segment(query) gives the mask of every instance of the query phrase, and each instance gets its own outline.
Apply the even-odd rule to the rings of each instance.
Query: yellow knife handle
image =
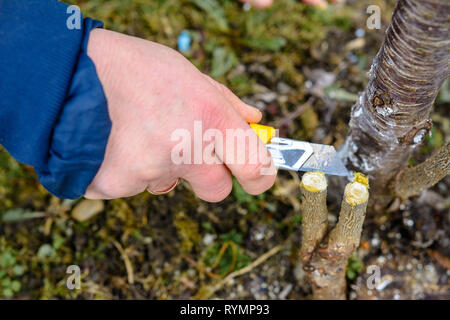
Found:
[[[271,138],[275,136],[276,132],[274,127],[268,126],[253,123],[249,123],[250,127],[254,130],[258,137],[262,140],[264,144],[266,144],[270,143]]]

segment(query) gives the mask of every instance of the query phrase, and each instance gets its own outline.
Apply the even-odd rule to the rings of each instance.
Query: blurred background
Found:
[[[296,174],[280,172],[275,186],[265,194],[250,197],[235,181],[232,194],[220,204],[210,204],[197,199],[188,186],[183,183],[168,195],[154,196],[147,193],[130,198],[105,201],[59,199],[49,194],[38,182],[32,168],[18,163],[0,147],[0,298],[37,299],[73,298],[86,299],[173,299],[196,298],[245,299],[307,299],[310,294],[302,269],[297,263],[301,222],[299,178]],[[259,108],[263,114],[262,123],[280,128],[280,136],[332,145],[338,148],[342,145],[347,134],[350,109],[367,82],[370,65],[381,44],[396,1],[345,1],[320,9],[292,0],[278,0],[267,10],[256,10],[234,0],[83,0],[69,3],[79,5],[84,15],[104,21],[106,28],[164,44],[182,52],[197,68],[224,84],[248,103]],[[347,271],[349,298],[419,299],[450,298],[448,280],[450,265],[449,177],[430,190],[400,206],[392,207],[384,213],[366,218],[361,245],[350,261]],[[410,160],[411,164],[419,163],[448,139],[450,128],[449,110],[450,92],[447,81],[436,102],[432,116],[434,124],[431,134]],[[376,290],[369,290],[366,284],[368,265],[380,266],[383,286]],[[69,290],[66,285],[68,265],[80,266],[82,286],[80,290]],[[368,5],[378,5],[381,10],[381,30],[369,30],[366,25]],[[329,199],[329,220],[334,223],[341,203]]]

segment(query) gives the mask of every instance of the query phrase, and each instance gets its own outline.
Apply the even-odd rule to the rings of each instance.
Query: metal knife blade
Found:
[[[326,174],[351,177],[353,173],[347,170],[341,161],[334,147],[333,146],[318,144],[278,137],[275,128],[259,124],[250,123],[250,126],[261,140],[265,143],[273,159],[275,166],[281,169],[297,171],[321,171]]]
[[[271,139],[271,143],[266,145],[273,158],[275,166],[281,169],[297,171],[321,171],[326,174],[342,176],[349,176],[351,173],[345,167],[338,156],[337,152],[333,146],[312,143],[283,138],[275,137]]]
[[[329,145],[326,145],[310,143],[313,150],[313,154],[308,158],[302,166],[300,170],[303,171],[321,171],[325,173],[325,174],[341,176],[348,176],[352,174],[344,165],[338,155],[334,147]]]

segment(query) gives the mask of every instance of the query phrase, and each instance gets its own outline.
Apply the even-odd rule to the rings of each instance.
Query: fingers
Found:
[[[129,173],[125,174],[119,173],[105,174],[101,168],[86,190],[84,197],[88,199],[113,199],[133,196],[142,192],[145,190],[147,183],[143,180],[136,177]],[[122,179],[125,175],[128,179]]]
[[[303,3],[308,4],[314,6],[318,8],[324,9],[327,8],[328,4],[326,0],[303,0]]]
[[[219,130],[222,134],[224,142],[220,143],[215,139],[215,151],[216,155],[228,168],[237,179],[245,191],[250,194],[259,194],[270,188],[274,183],[276,174],[270,154],[262,141],[258,138],[256,134],[242,118],[236,110],[228,106],[227,100],[218,98],[216,100],[216,105],[208,110],[205,118],[209,118],[211,126]]]
[[[210,77],[206,75],[204,75],[209,82],[222,94],[225,99],[227,99],[230,103],[247,123],[257,123],[261,120],[262,116],[261,112],[256,108],[249,105],[245,103],[235,95],[225,86],[216,81]]]
[[[247,3],[245,2],[249,3],[256,8],[266,8],[273,4],[273,0],[239,0],[242,2]]]
[[[182,178],[188,181],[196,195],[201,199],[210,202],[219,202],[226,198],[232,190],[232,180],[229,170],[222,164],[210,164],[208,165],[192,166],[191,170],[188,171]]]

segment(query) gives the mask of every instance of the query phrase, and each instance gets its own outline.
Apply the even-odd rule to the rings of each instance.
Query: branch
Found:
[[[394,192],[396,196],[402,199],[406,199],[419,194],[424,190],[435,185],[438,182],[450,173],[450,141],[449,141],[424,162],[414,167],[408,167],[401,171],[395,180]]]
[[[368,185],[360,182],[355,181],[346,185],[344,193],[344,199],[341,206],[341,211],[339,216],[339,220],[335,228],[331,232],[329,238],[329,245],[334,251],[345,252],[349,251],[350,255],[359,245],[361,232],[366,210],[369,194],[368,189]]]
[[[347,184],[345,190],[338,222],[335,228],[330,232],[329,237],[325,239],[317,246],[310,259],[304,266],[307,275],[312,286],[313,294],[313,299],[345,299],[346,282],[345,275],[348,259],[359,245],[362,228],[369,196],[367,180],[364,176],[357,174],[354,182]]]
[[[303,175],[301,185],[302,203],[301,207],[302,211],[302,242],[300,254],[303,265],[309,260],[312,253],[323,238],[328,229],[328,214],[326,205],[327,187],[327,183],[323,172],[308,172]]]

